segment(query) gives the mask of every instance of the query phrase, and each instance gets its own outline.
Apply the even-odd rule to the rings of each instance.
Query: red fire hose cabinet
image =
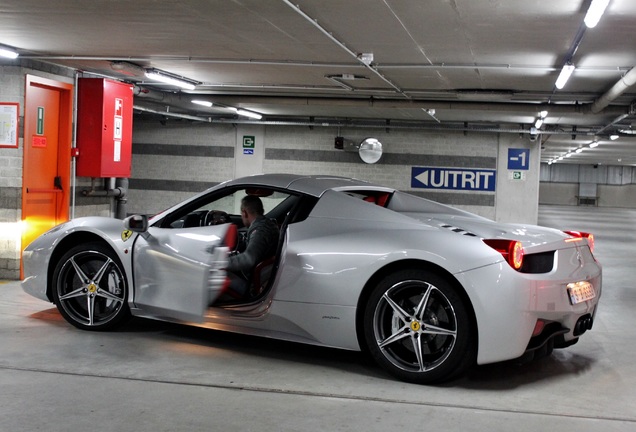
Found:
[[[101,78],[79,78],[78,83],[77,124],[77,144],[76,175],[82,177],[95,177],[99,178],[112,177],[129,178],[131,174],[132,140],[133,85]]]

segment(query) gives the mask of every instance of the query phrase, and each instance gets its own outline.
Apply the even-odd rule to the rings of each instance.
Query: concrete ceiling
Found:
[[[544,162],[579,148],[586,149],[558,163],[636,165],[636,136],[625,133],[633,126],[636,132],[636,70],[636,1],[612,0],[597,27],[587,29],[582,22],[591,0],[435,0],[187,0],[171,1],[149,0],[3,0],[0,4],[0,44],[14,48],[21,54],[17,60],[0,60],[0,66],[35,61],[131,82],[138,86],[137,113],[159,113],[169,119],[178,116],[207,121],[243,121],[229,107],[249,109],[263,114],[262,122],[355,125],[378,127],[468,130],[498,130],[530,137],[530,129],[542,109],[549,111],[539,137]],[[154,68],[197,81],[196,90],[182,90],[145,78],[146,68]],[[577,69],[561,91],[554,84],[564,63],[570,59]],[[191,99],[205,99],[215,104],[211,109],[192,104]],[[371,63],[360,54],[373,54]],[[587,148],[596,138],[599,147]],[[609,140],[611,134],[621,135],[616,141]]]

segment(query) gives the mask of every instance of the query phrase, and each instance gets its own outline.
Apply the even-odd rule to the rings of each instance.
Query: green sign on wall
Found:
[[[44,107],[38,107],[37,110],[36,132],[37,135],[43,135],[44,133]]]
[[[243,136],[243,148],[251,148],[251,149],[255,148],[255,136]]]

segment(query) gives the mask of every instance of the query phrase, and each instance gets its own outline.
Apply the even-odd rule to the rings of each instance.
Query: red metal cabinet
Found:
[[[101,78],[79,78],[78,83],[77,134],[77,145],[79,152],[76,165],[76,175],[83,177],[116,177],[129,178],[131,174],[132,140],[133,85]]]

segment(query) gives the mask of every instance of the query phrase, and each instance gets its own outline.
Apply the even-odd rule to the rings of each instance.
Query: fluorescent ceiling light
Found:
[[[194,105],[195,104],[207,107],[212,107],[213,105],[213,103],[209,101],[201,100],[193,100],[191,101]]]
[[[568,153],[564,155],[566,156],[564,157],[568,158],[572,156],[572,154],[570,153]]]
[[[543,120],[542,118],[538,118],[535,123],[535,128],[539,129],[542,125],[543,124]]]
[[[596,141],[593,142],[589,144],[589,148],[594,148],[598,146],[600,144]]]
[[[581,153],[583,152],[583,148],[578,148],[574,151],[577,153]]]
[[[246,110],[243,109],[233,108],[236,112],[238,114],[247,117],[253,118],[258,120],[262,119],[262,115],[261,114]]]
[[[544,110],[540,112],[540,116],[543,120],[544,119],[547,117],[548,113],[548,111],[546,110]]]
[[[609,3],[609,0],[592,0],[589,8],[584,20],[585,23],[588,28],[593,28],[597,25],[605,10]]]
[[[173,85],[189,90],[194,90],[196,85],[192,82],[187,80],[172,76],[163,72],[154,69],[150,69],[145,71],[145,76],[150,79]]]
[[[556,81],[555,85],[558,89],[562,89],[565,85],[568,80],[575,69],[575,66],[569,63],[568,63],[566,64],[565,64]]]
[[[619,138],[619,135],[617,134],[613,134],[609,136],[610,140],[615,140]]]
[[[8,58],[13,59],[17,58],[19,55],[18,53],[12,50],[5,48],[0,48],[0,56]]]

